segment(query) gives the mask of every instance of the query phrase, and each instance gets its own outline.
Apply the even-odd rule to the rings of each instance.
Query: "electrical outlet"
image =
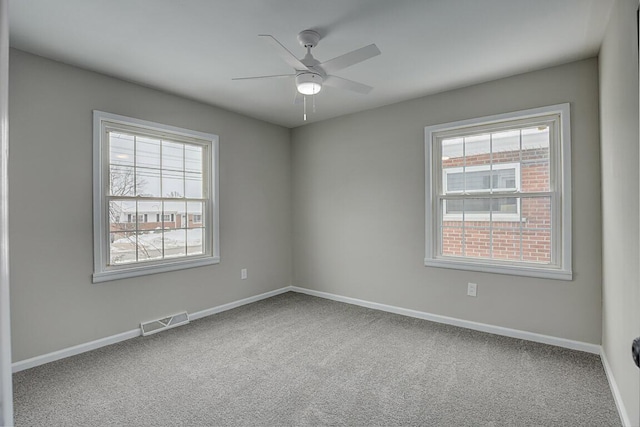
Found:
[[[246,280],[248,277],[248,273],[246,268],[242,269],[241,270],[241,278],[242,280]]]
[[[468,283],[467,295],[470,296],[476,297],[477,295],[477,284],[475,283]]]

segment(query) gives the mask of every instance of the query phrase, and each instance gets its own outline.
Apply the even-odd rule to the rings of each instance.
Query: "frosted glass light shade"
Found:
[[[302,73],[296,76],[296,83],[297,89],[301,94],[306,95],[314,95],[321,91],[322,85],[322,78],[320,75],[312,73]]]

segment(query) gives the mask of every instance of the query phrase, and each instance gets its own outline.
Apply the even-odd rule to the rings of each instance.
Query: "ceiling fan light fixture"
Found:
[[[314,95],[320,92],[322,88],[322,84],[323,80],[319,74],[313,73],[301,73],[296,76],[296,84],[298,92],[304,95]]]

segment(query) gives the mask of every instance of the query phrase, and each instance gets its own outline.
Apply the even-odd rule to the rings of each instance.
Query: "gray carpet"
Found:
[[[14,377],[16,426],[118,426],[329,425],[520,426],[621,426],[599,356],[424,321],[294,293],[288,293],[216,315],[156,335],[134,339],[18,373]]]

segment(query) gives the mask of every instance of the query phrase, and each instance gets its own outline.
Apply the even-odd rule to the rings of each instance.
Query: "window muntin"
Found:
[[[217,197],[217,136],[95,111],[94,116],[94,234],[95,242],[94,282],[102,281],[210,264],[218,262]],[[203,220],[198,224],[184,219],[198,214]]]
[[[569,105],[555,106],[496,116],[434,126],[425,128],[427,161],[427,240],[425,265],[432,266],[565,279],[571,279],[570,156]]]

